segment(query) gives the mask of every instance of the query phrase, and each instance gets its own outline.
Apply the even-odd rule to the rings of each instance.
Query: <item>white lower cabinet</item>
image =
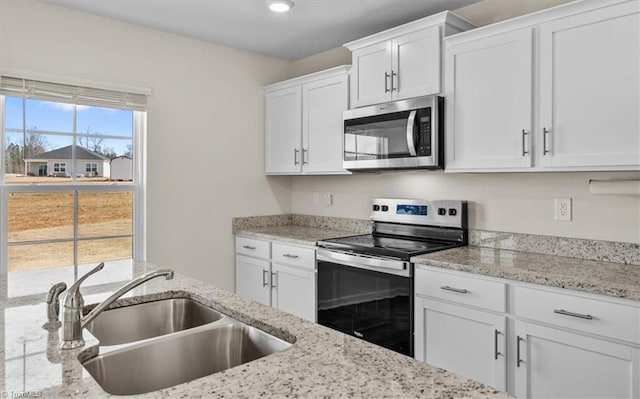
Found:
[[[269,284],[269,278],[270,262],[265,260],[256,259],[242,255],[236,255],[236,293],[241,296],[245,297],[266,305],[270,305],[271,294]]]
[[[506,317],[495,314],[418,297],[416,301],[415,326],[415,355],[416,359],[447,370],[494,387],[500,390],[506,390]]]
[[[295,315],[313,322],[316,320],[316,298],[315,247],[310,247],[286,244],[276,241],[255,239],[247,237],[236,236],[236,293],[241,296]]]
[[[297,268],[274,263],[272,266],[272,289],[271,294],[272,306],[282,311],[293,314],[305,319],[315,322],[316,318],[315,295],[315,271],[302,270]]]
[[[416,267],[415,298],[415,355],[416,359],[503,390],[507,389],[521,399],[568,399],[572,398],[615,399],[640,399],[640,302],[578,292],[569,290],[519,282],[420,265]]]
[[[595,338],[544,326],[534,323],[516,320],[516,362],[515,385],[517,398],[571,398],[582,399],[591,398],[595,399],[640,398],[640,349],[602,339]]]

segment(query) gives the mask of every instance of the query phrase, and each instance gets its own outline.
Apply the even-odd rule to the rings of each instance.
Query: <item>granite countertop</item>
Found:
[[[473,246],[467,246],[418,256],[411,259],[414,263],[480,274],[490,276],[575,290],[614,297],[635,300],[640,300],[640,266],[590,260],[585,260],[566,257]]]
[[[512,396],[481,384],[416,361],[410,358],[240,297],[229,292],[176,273],[174,280],[155,279],[135,289],[132,296],[118,301],[119,306],[172,297],[189,297],[214,308],[236,319],[259,328],[294,344],[291,348],[234,368],[169,388],[137,396],[143,398],[198,398],[317,397],[332,398],[343,397],[370,398],[374,397],[427,398],[507,398]],[[86,347],[77,350],[60,352],[57,348],[59,330],[48,331],[40,328],[46,319],[46,308],[43,301],[20,303],[20,300],[2,301],[3,317],[0,321],[4,338],[0,340],[2,359],[0,363],[0,391],[12,397],[34,397],[97,398],[109,396],[82,367],[77,357],[86,358],[95,355],[97,350],[96,342],[85,330]],[[151,264],[135,263],[134,277],[157,268]],[[159,367],[172,367],[169,361]],[[92,303],[87,295],[85,303]]]
[[[273,239],[285,242],[310,246],[315,246],[317,241],[326,239],[350,236],[361,234],[353,231],[340,230],[317,227],[302,226],[296,225],[278,225],[271,226],[248,228],[237,230],[236,234],[240,235],[266,239]]]

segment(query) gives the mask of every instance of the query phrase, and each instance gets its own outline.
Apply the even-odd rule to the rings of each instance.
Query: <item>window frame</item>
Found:
[[[133,180],[128,182],[79,182],[74,179],[68,182],[50,184],[44,183],[15,183],[7,184],[4,179],[5,169],[4,129],[5,121],[5,96],[0,94],[0,134],[2,148],[0,155],[0,280],[6,283],[8,276],[8,213],[7,198],[10,193],[57,192],[74,192],[74,206],[77,207],[77,197],[80,192],[132,192],[133,198],[132,254],[132,261],[134,265],[136,261],[146,261],[146,252],[147,248],[146,239],[146,169],[147,115],[146,111],[133,110],[133,135],[132,139],[133,155]],[[74,255],[74,266],[77,262],[77,252],[78,242],[82,240],[75,234],[73,240],[76,249]],[[6,300],[8,295],[7,284],[3,282],[1,292],[1,298]],[[78,278],[78,268],[74,267],[74,279]],[[77,105],[74,105],[73,116],[75,121]],[[151,91],[145,90],[147,95]]]
[[[85,173],[97,173],[98,170],[97,163],[90,162],[86,162],[85,165]]]

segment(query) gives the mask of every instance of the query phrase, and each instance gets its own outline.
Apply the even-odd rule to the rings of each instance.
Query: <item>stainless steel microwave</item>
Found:
[[[443,97],[428,96],[348,110],[343,113],[343,143],[344,147],[343,165],[344,169],[353,170],[410,169],[416,168],[431,169],[441,169],[443,165],[443,108]]]

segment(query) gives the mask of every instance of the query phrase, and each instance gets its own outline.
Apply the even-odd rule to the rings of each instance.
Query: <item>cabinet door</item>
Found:
[[[516,321],[516,394],[520,399],[531,398],[558,398],[569,399],[606,398],[610,399],[623,398],[631,399],[640,397],[640,349],[542,326],[532,323]]]
[[[348,84],[347,75],[345,74],[302,85],[303,107],[302,119],[303,127],[303,170],[307,173],[347,173],[342,167],[343,151],[342,137],[343,129],[342,113],[348,109]]]
[[[301,172],[302,168],[301,161],[301,102],[301,86],[266,92],[266,140],[265,144],[266,150],[266,173],[290,173]]]
[[[391,97],[390,87],[391,83],[391,41],[388,41],[376,44],[354,51],[352,55],[353,66],[351,73],[353,78],[352,93],[352,107],[357,107],[390,101]]]
[[[272,274],[271,278],[272,282],[272,306],[282,311],[290,313],[313,322],[316,320],[316,293],[315,272],[302,270],[278,264],[273,264]]]
[[[622,169],[640,165],[640,2],[634,1],[562,19],[545,24],[540,31],[540,99],[541,121],[538,136],[541,164],[548,167],[585,168],[594,169],[610,167]]]
[[[263,260],[256,259],[241,255],[236,255],[236,294],[266,305],[271,305],[270,298],[269,276],[270,262]]]
[[[440,37],[440,26],[434,26],[424,30],[402,36],[392,41],[392,70],[394,74],[391,87],[393,100],[398,100],[440,93],[441,38]]]
[[[533,54],[531,29],[523,29],[473,41],[449,46],[445,53],[445,72],[447,126],[446,149],[446,170],[496,169],[519,169],[531,167],[532,95],[533,76],[532,71]]]
[[[506,390],[506,321],[505,317],[464,307],[416,297],[415,324],[415,355],[416,359],[494,387],[500,390]]]

